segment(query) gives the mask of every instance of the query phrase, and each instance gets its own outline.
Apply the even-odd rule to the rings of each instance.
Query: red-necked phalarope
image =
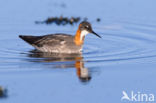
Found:
[[[42,52],[46,52],[61,53],[80,53],[82,50],[82,48],[84,41],[85,36],[89,33],[91,33],[99,37],[100,38],[102,37],[100,36],[93,31],[90,23],[85,21],[84,21],[80,23],[77,31],[75,36],[70,35],[66,34],[59,34],[61,33],[56,34],[52,34],[41,36],[31,36],[19,35],[19,37],[23,39],[25,41],[33,46],[38,50]]]

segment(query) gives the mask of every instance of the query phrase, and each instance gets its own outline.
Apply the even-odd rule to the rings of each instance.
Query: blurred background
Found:
[[[155,67],[156,55],[156,12],[155,14],[156,6],[156,0],[1,0],[0,3],[0,103],[53,103],[51,102],[58,103],[96,103],[94,102],[103,103],[105,102],[110,103],[122,103],[121,97],[123,96],[122,91],[127,92],[130,96],[131,91],[149,94],[151,93],[156,94],[156,85],[155,81],[156,73]],[[17,37],[20,35],[42,35],[54,33],[66,33],[74,35],[80,22],[70,25],[57,25],[53,23],[48,25],[44,23],[35,24],[36,21],[44,21],[51,17],[59,17],[61,16],[69,18],[74,17],[80,17],[82,21],[85,17],[91,23],[95,32],[102,36],[102,40],[92,35],[86,35],[83,53],[79,55],[68,55],[42,54],[37,54],[33,52],[35,49]],[[97,22],[97,18],[99,18],[100,22]]]

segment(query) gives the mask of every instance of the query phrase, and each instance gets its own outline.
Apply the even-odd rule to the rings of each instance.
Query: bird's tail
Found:
[[[42,37],[38,36],[29,36],[23,35],[19,35],[19,38],[23,39],[23,40],[32,45],[33,44]]]

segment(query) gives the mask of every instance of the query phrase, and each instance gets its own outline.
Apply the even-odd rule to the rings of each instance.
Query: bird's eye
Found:
[[[90,27],[88,25],[84,27],[88,29]]]

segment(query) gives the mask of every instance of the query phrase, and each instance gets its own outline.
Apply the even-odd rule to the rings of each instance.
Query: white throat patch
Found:
[[[85,30],[83,30],[82,32],[81,30],[80,39],[82,40],[84,36],[86,36],[89,32]]]

